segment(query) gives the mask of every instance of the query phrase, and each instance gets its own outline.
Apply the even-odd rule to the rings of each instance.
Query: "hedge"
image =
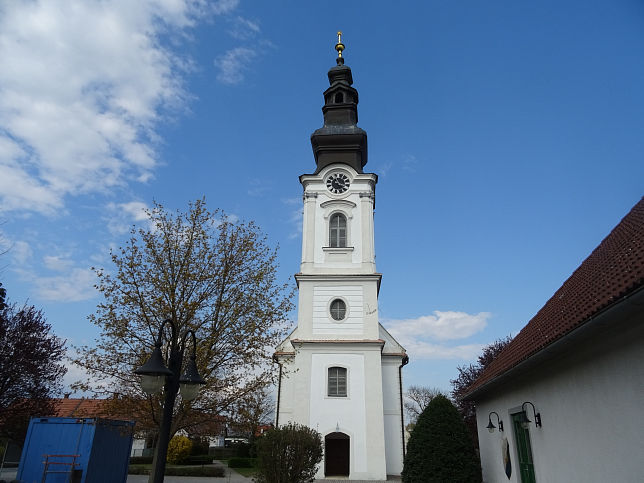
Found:
[[[254,465],[254,458],[245,458],[235,457],[228,460],[228,466],[231,468],[252,468]]]

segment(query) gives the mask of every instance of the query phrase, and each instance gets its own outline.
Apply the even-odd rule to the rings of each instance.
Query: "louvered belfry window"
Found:
[[[328,370],[328,396],[333,397],[347,397],[347,369],[343,367],[330,367]]]
[[[331,247],[347,247],[347,238],[346,234],[347,230],[347,226],[346,217],[339,213],[337,213],[331,216],[330,223],[330,238],[329,242]]]

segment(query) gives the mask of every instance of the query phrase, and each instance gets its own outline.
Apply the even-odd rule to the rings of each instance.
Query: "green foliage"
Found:
[[[250,453],[250,447],[249,443],[242,442],[232,443],[231,448],[234,450],[233,455],[236,457],[246,458],[251,456]]]
[[[211,464],[215,458],[211,456],[207,455],[191,455],[186,459],[185,464],[192,465],[194,465]]]
[[[171,464],[182,464],[190,455],[192,447],[192,443],[190,439],[184,436],[174,436],[169,443],[167,453],[167,462]]]
[[[481,481],[481,473],[479,460],[477,456],[468,430],[458,411],[450,401],[443,395],[439,395],[433,398],[419,417],[408,442],[402,477],[403,483],[476,483]]]
[[[194,456],[203,455],[207,455],[209,450],[209,441],[207,437],[192,436],[190,438],[192,442],[192,446],[191,455]]]
[[[291,423],[280,428],[270,430],[257,440],[258,462],[258,473],[253,480],[258,483],[302,483],[314,481],[317,465],[322,459],[322,442],[320,434],[316,431],[303,425]]]
[[[236,456],[234,448],[217,447],[209,448],[208,454],[214,459],[220,460],[224,459],[228,459],[232,457]]]
[[[250,468],[254,466],[254,460],[255,459],[251,458],[233,457],[235,458],[231,458],[228,462],[228,466],[231,468]]]
[[[404,407],[411,423],[409,424],[413,424],[432,399],[437,395],[442,393],[439,389],[430,387],[412,385],[408,389],[405,398]]]

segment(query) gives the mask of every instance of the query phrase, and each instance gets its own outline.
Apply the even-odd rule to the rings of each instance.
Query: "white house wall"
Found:
[[[510,414],[512,408],[520,407],[525,400],[534,403],[542,418],[542,428],[537,428],[531,423],[529,431],[537,483],[638,483],[644,480],[642,462],[644,454],[644,319],[640,314],[639,319],[615,328],[606,336],[575,345],[568,355],[542,366],[521,378],[525,382],[519,386],[509,383],[498,389],[489,391],[495,395],[477,402],[477,420],[484,482],[520,482],[517,454]],[[512,476],[509,480],[504,473],[501,452],[501,437],[508,437],[512,462]],[[497,411],[506,427],[504,433],[486,431],[490,411]],[[531,408],[528,404],[528,417],[534,421]]]
[[[400,358],[391,358],[383,357],[382,369],[383,401],[385,445],[387,475],[399,475],[403,467],[402,429],[401,410],[401,399],[399,375]]]

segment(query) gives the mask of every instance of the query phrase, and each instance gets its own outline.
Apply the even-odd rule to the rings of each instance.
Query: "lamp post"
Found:
[[[152,470],[150,474],[149,483],[163,483],[166,461],[166,456],[169,442],[174,405],[178,392],[181,391],[182,398],[187,401],[193,400],[198,395],[199,385],[206,383],[198,372],[196,364],[196,337],[194,331],[188,329],[179,337],[174,321],[166,318],[160,327],[153,352],[147,362],[133,372],[142,376],[141,385],[144,392],[148,394],[158,393],[162,388],[164,393],[162,414],[157,445],[154,456]],[[163,334],[166,323],[171,329],[171,334],[167,364],[164,360],[161,350]],[[187,339],[190,334],[192,341],[192,352],[182,374],[181,371]]]

